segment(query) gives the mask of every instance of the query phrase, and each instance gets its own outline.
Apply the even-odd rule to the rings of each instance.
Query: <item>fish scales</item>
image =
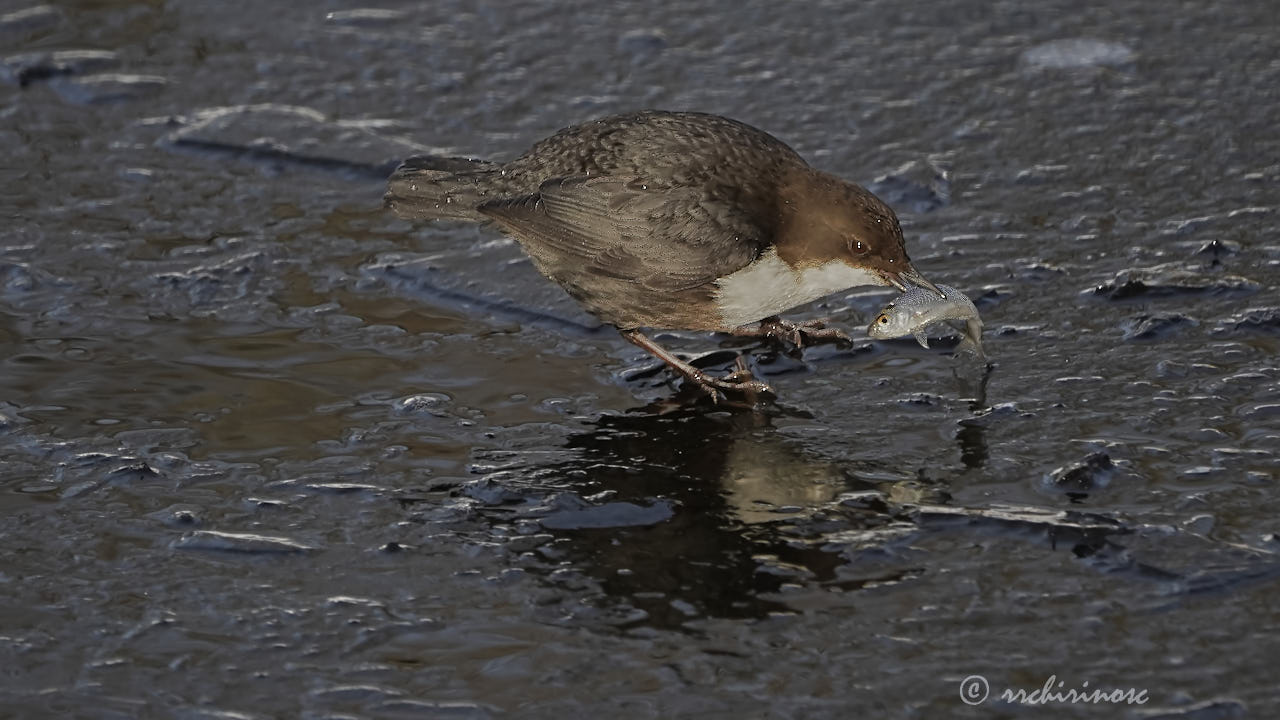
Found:
[[[964,337],[958,350],[971,350],[980,357],[984,357],[981,341],[983,324],[975,306],[965,294],[950,286],[936,285],[945,297],[940,298],[932,292],[924,288],[914,288],[900,295],[883,308],[868,328],[868,335],[878,340],[913,335],[923,347],[929,348],[926,333],[930,327],[950,321],[965,321]]]

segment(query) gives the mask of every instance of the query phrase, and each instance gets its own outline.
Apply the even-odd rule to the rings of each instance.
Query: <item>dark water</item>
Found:
[[[809,3],[384,3],[376,11],[332,2],[80,2],[0,7],[0,715],[16,717],[950,717],[1275,717],[1280,493],[1280,26],[1273,3]],[[408,225],[380,210],[381,179],[398,158],[422,150],[507,157],[565,124],[642,106],[720,112],[774,132],[820,167],[871,185],[901,212],[915,263],[931,278],[967,290],[984,313],[992,373],[910,340],[807,350],[802,357],[689,333],[663,339],[721,369],[742,349],[781,397],[756,413],[712,408],[679,393],[642,353],[582,315],[532,272],[512,244],[482,228]],[[1056,704],[1034,709],[996,700],[1004,689],[1039,689],[1052,675],[1067,688],[1145,689],[1146,705]],[[858,331],[889,295],[866,289],[797,312]],[[960,700],[962,678],[986,677],[992,696],[974,710]]]

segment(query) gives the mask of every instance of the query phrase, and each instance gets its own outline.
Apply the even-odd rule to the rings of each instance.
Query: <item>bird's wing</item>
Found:
[[[631,176],[596,176],[555,179],[542,184],[538,193],[519,198],[486,202],[477,209],[522,241],[528,251],[543,262],[575,273],[588,272],[638,283],[652,290],[672,292],[704,286],[751,263],[760,253],[765,242],[758,227],[729,204],[690,187],[660,187]]]

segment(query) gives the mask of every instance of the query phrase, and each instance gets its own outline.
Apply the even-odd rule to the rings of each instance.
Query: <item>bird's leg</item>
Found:
[[[760,321],[758,327],[743,327],[735,329],[732,334],[739,336],[772,338],[787,342],[797,348],[829,342],[851,344],[852,340],[848,334],[835,328],[827,328],[824,320],[811,320],[798,323],[782,319],[778,316],[771,316]]]
[[[754,394],[775,394],[772,388],[765,383],[755,379],[743,360],[739,358],[735,371],[722,379],[713,378],[700,370],[685,362],[637,330],[619,330],[623,338],[647,351],[664,362],[679,374],[695,384],[710,396],[713,401],[718,401],[721,393],[727,396],[731,393]]]

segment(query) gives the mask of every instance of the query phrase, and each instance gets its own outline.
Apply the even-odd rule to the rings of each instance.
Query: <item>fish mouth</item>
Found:
[[[902,292],[907,292],[909,288],[906,283],[932,291],[940,298],[945,299],[946,295],[933,283],[920,274],[914,267],[910,267],[900,272],[887,274],[886,278],[890,284]]]

